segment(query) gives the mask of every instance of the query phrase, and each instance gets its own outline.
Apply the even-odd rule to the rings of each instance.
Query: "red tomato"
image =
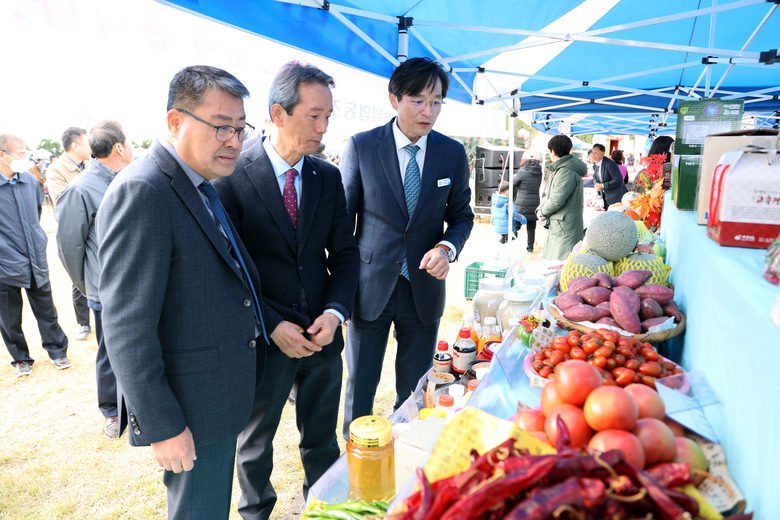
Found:
[[[627,360],[625,356],[621,354],[615,354],[614,357],[614,361],[615,359],[616,366],[621,366],[621,367],[625,365]]]
[[[582,347],[585,352],[589,354],[593,354],[601,345],[601,340],[593,338],[582,343]]]
[[[674,363],[670,361],[664,361],[663,364],[663,366],[667,371],[672,372],[676,367]]]
[[[614,379],[609,378],[605,378],[603,382],[603,385],[608,386],[617,386],[617,384]]]
[[[653,418],[643,418],[638,420],[631,432],[638,438],[643,447],[645,453],[646,465],[651,465],[657,462],[666,462],[674,458],[677,452],[674,434],[669,427],[660,420]]]
[[[618,386],[624,387],[632,383],[636,374],[633,370],[626,368],[619,368],[614,369],[612,373]]]
[[[572,346],[570,344],[566,343],[560,343],[560,342],[552,346],[554,351],[563,352],[561,353],[568,354],[571,350]]]
[[[618,332],[610,330],[606,330],[603,332],[603,336],[606,341],[609,341],[616,345],[619,340],[620,336]]]
[[[645,375],[641,375],[640,377],[640,381],[644,384],[653,389],[656,390],[656,378],[651,376]]]
[[[604,346],[600,346],[594,353],[593,352],[594,356],[601,356],[605,358],[608,358],[612,356],[613,352],[613,350],[608,347]]]
[[[558,336],[551,341],[550,346],[553,349],[558,350],[559,348],[565,346],[563,345],[569,346],[568,342],[568,338],[564,336]]]
[[[623,346],[627,348],[629,348],[633,347],[633,343],[629,338],[625,337],[620,337],[617,342],[618,347],[619,346]]]
[[[605,357],[601,356],[595,356],[594,358],[589,361],[593,366],[595,366],[599,368],[604,368],[606,367],[606,363],[607,361]]]
[[[556,373],[556,388],[558,393],[564,402],[575,405],[580,406],[585,403],[589,393],[602,385],[602,379],[598,370],[594,367],[585,361],[577,360],[571,360],[565,362],[558,366]]]
[[[677,453],[672,462],[687,462],[694,468],[704,471],[708,471],[709,467],[707,460],[701,449],[695,441],[684,437],[675,437]],[[706,477],[703,475],[696,475],[694,478],[694,485],[698,485]]]
[[[583,343],[593,338],[594,337],[593,334],[589,333],[581,336],[580,339],[581,343]]]
[[[630,348],[623,345],[619,345],[616,350],[617,353],[622,355],[626,357],[627,359],[631,359],[635,358],[635,354],[634,353]]]
[[[545,416],[549,415],[552,409],[560,404],[564,404],[564,400],[560,396],[557,391],[556,383],[551,381],[545,384],[541,393],[541,407],[542,411]],[[566,365],[564,364],[560,365],[561,366]]]
[[[530,432],[531,434],[532,435],[541,441],[549,445],[552,445],[549,440],[549,439],[544,431],[533,431],[535,432]]]
[[[681,424],[670,418],[666,417],[662,420],[666,425],[670,427],[676,437],[685,437],[685,428]]]
[[[582,332],[575,330],[571,330],[568,334],[569,337],[575,336],[576,337],[580,337],[584,334]]]
[[[544,378],[548,378],[551,373],[553,372],[553,368],[550,366],[543,366],[538,372],[540,377]]]
[[[539,361],[541,361],[543,358],[544,360],[544,353],[541,351],[534,353],[534,360]]]
[[[652,348],[643,348],[641,351],[642,356],[651,361],[658,361],[659,357],[659,354]]]
[[[640,365],[639,361],[635,359],[627,359],[627,360],[624,366],[629,369],[634,370],[632,371],[637,371]]]
[[[520,428],[530,432],[544,432],[544,427],[545,417],[541,410],[535,409],[530,409],[522,412],[517,415],[514,421]]]
[[[579,336],[573,336],[569,335],[567,341],[570,346],[573,347],[579,346],[580,343]]]
[[[647,362],[641,365],[640,365],[638,370],[640,374],[654,377],[658,377],[661,373],[661,368],[659,364],[654,362]]]
[[[664,402],[656,391],[649,387],[642,384],[630,384],[624,388],[634,399],[639,409],[639,418],[653,418],[663,420],[666,415]]]
[[[606,359],[606,367],[603,367],[610,371],[618,366],[616,360],[616,359],[610,357]]]
[[[553,350],[549,348],[546,348],[543,350],[544,356],[547,360],[548,359],[551,357]]]
[[[593,436],[587,446],[602,452],[614,449],[622,450],[625,455],[627,460],[642,470],[645,466],[645,456],[643,447],[638,438],[629,431],[609,429],[597,433]]]
[[[607,429],[614,429],[631,430],[635,425],[639,415],[638,408],[632,396],[622,388],[603,386],[592,391],[585,402],[584,409],[585,418],[589,426],[598,432]]]
[[[562,352],[558,351],[554,351],[550,358],[553,364],[557,365],[558,364],[563,362],[565,354]]]
[[[588,355],[585,351],[578,347],[576,348],[572,348],[571,352],[570,353],[572,359],[585,360],[587,359]]]
[[[545,430],[550,441],[554,445],[557,439],[558,430],[557,425],[557,417],[561,416],[569,431],[571,439],[571,444],[573,448],[579,448],[585,446],[588,442],[593,434],[593,432],[586,422],[583,411],[579,407],[569,404],[562,404],[555,407],[545,420]]]

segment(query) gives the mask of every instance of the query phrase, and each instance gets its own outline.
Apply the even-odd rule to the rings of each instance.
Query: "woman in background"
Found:
[[[623,177],[624,184],[628,184],[628,170],[624,163],[624,155],[622,151],[615,149],[611,155],[611,159],[617,164],[620,171]]]
[[[522,225],[519,215],[525,216],[527,236],[527,252],[531,253],[534,249],[536,225],[537,224],[536,209],[540,203],[540,189],[542,181],[542,169],[534,151],[527,151],[520,162],[520,167],[517,174],[513,178],[513,187],[515,194],[514,204],[518,216],[515,217],[517,222],[516,226],[518,232]]]

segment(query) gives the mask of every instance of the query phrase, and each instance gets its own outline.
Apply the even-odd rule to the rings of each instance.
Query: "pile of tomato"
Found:
[[[588,333],[584,333],[574,330],[566,336],[558,336],[546,347],[536,353],[531,366],[540,377],[554,380],[557,368],[567,360],[574,359],[586,361],[597,368],[602,377],[603,384],[624,387],[633,383],[642,383],[655,389],[656,379],[684,373],[683,369],[659,354],[649,342],[642,343],[632,336],[622,336],[618,332],[606,329],[598,329]]]

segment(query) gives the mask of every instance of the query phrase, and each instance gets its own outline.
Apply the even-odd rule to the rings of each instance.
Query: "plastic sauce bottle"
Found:
[[[446,415],[446,420],[449,422],[452,418],[455,412],[454,400],[453,396],[448,394],[444,394],[438,397],[439,407],[445,411]]]
[[[380,500],[395,495],[395,478],[393,432],[392,425],[387,419],[379,416],[365,416],[354,420],[349,427],[350,437],[346,447],[349,485],[350,493],[360,497],[365,501]]]
[[[466,387],[461,384],[456,384],[448,387],[448,391],[449,395],[453,397],[454,401],[453,407],[456,411],[464,407],[465,403],[465,393]]]
[[[470,329],[471,333],[471,338],[475,344],[479,344],[479,336],[476,325],[476,319],[474,315],[466,312],[463,316],[463,322],[461,328],[466,328]],[[481,325],[480,327],[479,327],[481,332]]]
[[[458,338],[453,347],[453,359],[452,364],[453,370],[457,375],[462,375],[468,370],[469,364],[476,359],[477,350],[477,346],[471,338],[471,331],[466,328],[462,328]]]
[[[433,357],[433,368],[435,372],[452,373],[452,363],[453,357],[449,352],[449,344],[445,341],[438,341],[437,350]]]
[[[487,346],[493,343],[501,343],[502,338],[497,326],[495,317],[488,317],[484,319],[483,332],[478,345],[477,354],[479,354]]]

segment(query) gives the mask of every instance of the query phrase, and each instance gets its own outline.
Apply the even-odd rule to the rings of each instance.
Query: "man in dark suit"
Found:
[[[128,420],[131,445],[150,445],[158,464],[165,469],[163,480],[168,490],[168,512],[171,519],[227,519],[229,514],[236,440],[250,418],[258,365],[262,367],[266,346],[260,295],[259,276],[235,229],[230,225],[210,180],[231,175],[251,126],[246,123],[243,102],[249,92],[239,80],[223,70],[205,66],[193,66],[180,70],[171,81],[168,100],[167,138],[154,142],[146,156],[118,174],[106,193],[97,215],[101,275],[99,283],[105,342],[118,385],[121,428]]]
[[[291,387],[296,389],[296,413],[300,439],[299,447],[305,475],[303,487],[304,494],[339,456],[336,433],[342,376],[341,352],[343,348],[341,324],[350,317],[356,291],[359,258],[351,224],[348,218],[344,193],[338,168],[328,162],[312,157],[326,132],[332,109],[332,78],[314,66],[291,62],[282,67],[272,84],[269,96],[269,110],[274,127],[270,137],[258,141],[241,155],[234,175],[214,183],[225,207],[256,265],[261,266],[262,296],[269,309],[265,317],[272,342],[268,350],[264,378],[256,393],[252,419],[238,439],[237,470],[242,493],[238,511],[244,519],[268,519],[274,506],[276,495],[269,479],[273,468],[273,440]]]
[[[432,130],[446,96],[449,80],[447,73],[436,63],[426,58],[412,58],[400,65],[392,75],[389,84],[389,100],[398,115],[388,124],[349,138],[340,163],[350,219],[357,222],[356,235],[361,261],[358,290],[352,319],[347,330],[346,358],[349,371],[346,393],[344,434],[347,439],[350,422],[356,418],[371,414],[391,324],[395,326],[398,349],[396,359],[396,409],[408,398],[422,375],[431,367],[440,319],[445,305],[445,280],[451,263],[463,248],[473,226],[467,157],[462,145]]]
[[[605,156],[605,147],[600,144],[594,144],[591,154],[593,159],[594,177],[596,190],[601,193],[604,203],[605,210],[612,204],[619,203],[627,190],[622,175],[617,164],[611,159]]]

